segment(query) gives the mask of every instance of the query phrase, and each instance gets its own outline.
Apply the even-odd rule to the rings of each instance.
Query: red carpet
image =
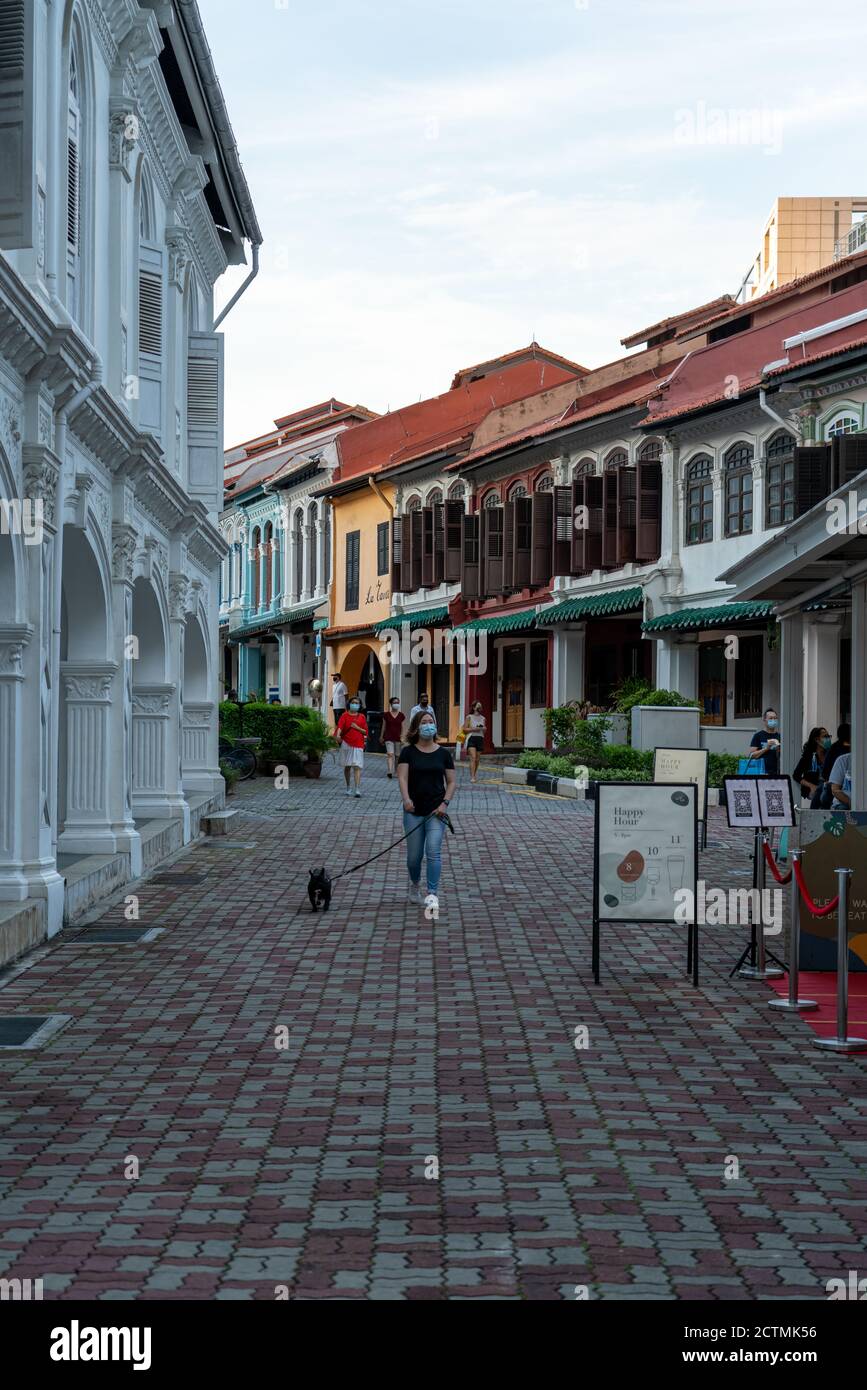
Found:
[[[836,1036],[836,995],[837,977],[836,972],[801,971],[799,978],[799,997],[813,1000],[820,1006],[817,1010],[806,1012],[800,1016],[821,1036]],[[849,973],[848,1035],[867,1038],[867,972]],[[777,994],[788,997],[788,979],[784,977],[767,981]],[[867,1062],[867,1052],[850,1054]]]

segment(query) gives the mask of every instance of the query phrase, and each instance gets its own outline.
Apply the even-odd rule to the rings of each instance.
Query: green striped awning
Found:
[[[491,635],[496,635],[503,632],[515,631],[534,627],[536,622],[536,609],[530,609],[512,613],[507,613],[473,620],[459,625],[454,631],[460,632],[483,631]]]
[[[447,622],[449,618],[449,612],[448,607],[443,606],[409,613],[402,613],[378,622],[373,625],[374,634],[384,630],[408,626],[411,629],[437,623],[441,624]]]
[[[539,613],[538,620],[540,625],[591,618],[605,617],[624,613],[641,611],[643,604],[643,589],[639,586],[627,589],[617,590],[579,597],[564,601]]]
[[[281,609],[269,615],[258,616],[239,626],[230,630],[229,643],[236,643],[244,638],[268,631],[275,628],[307,620],[322,607],[320,603],[303,605],[288,609]],[[328,619],[322,619],[322,626],[328,626]]]
[[[741,601],[706,607],[687,608],[657,616],[643,623],[642,628],[643,632],[655,632],[667,630],[693,631],[728,626],[739,623],[766,620],[774,615],[776,606],[773,601]]]

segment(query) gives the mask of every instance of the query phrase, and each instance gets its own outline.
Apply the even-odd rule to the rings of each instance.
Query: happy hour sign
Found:
[[[677,892],[683,888],[696,889],[696,831],[697,785],[599,783],[597,787],[596,886],[598,920],[676,922]]]

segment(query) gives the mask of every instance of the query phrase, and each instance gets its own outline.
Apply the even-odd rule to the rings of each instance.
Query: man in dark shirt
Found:
[[[749,756],[757,763],[756,771],[767,775],[776,776],[779,771],[779,721],[777,711],[770,706],[764,713],[764,728],[756,732],[751,741],[751,752]]]

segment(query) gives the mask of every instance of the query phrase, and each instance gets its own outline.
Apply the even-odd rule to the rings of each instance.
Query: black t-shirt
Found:
[[[440,746],[428,753],[421,752],[414,744],[404,746],[399,758],[399,764],[408,764],[408,794],[417,815],[427,816],[440,806],[445,796],[445,771],[454,769],[454,760],[450,751]]]
[[[763,770],[766,775],[777,776],[779,771],[779,748],[774,748],[766,752],[763,758],[758,758],[754,760],[760,770]],[[755,734],[751,741],[751,748],[765,748],[769,740],[779,740],[779,731],[769,731],[762,729]]]

